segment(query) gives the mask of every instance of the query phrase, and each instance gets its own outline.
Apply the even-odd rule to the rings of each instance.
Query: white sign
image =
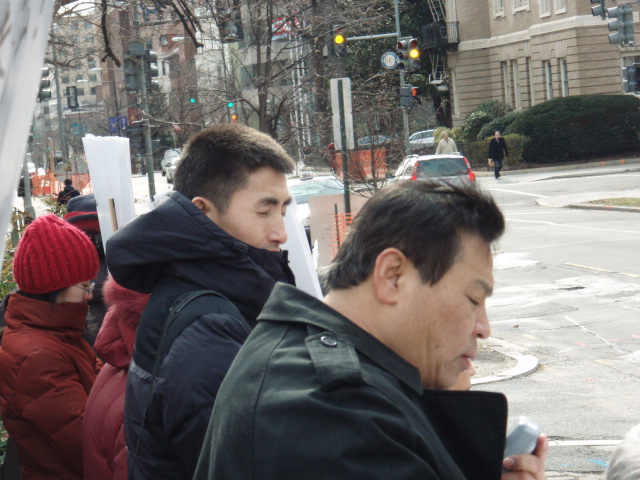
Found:
[[[94,192],[98,210],[98,216],[103,243],[105,245],[112,234],[135,216],[133,191],[131,179],[131,168],[129,144],[129,138],[116,136],[102,137],[87,135],[82,140],[89,167]]]
[[[332,113],[335,115],[340,113],[339,108],[339,103],[340,101],[339,94],[340,86],[342,90],[343,106],[345,114],[352,114],[351,89],[351,80],[347,77],[343,78],[335,78],[330,80],[330,88],[332,108]]]
[[[399,59],[396,53],[392,52],[387,52],[382,55],[381,60],[382,66],[387,69],[395,69],[399,63]]]
[[[54,1],[49,0],[0,0],[0,117],[4,119],[0,135],[0,215],[0,253],[3,257],[6,243],[6,229],[9,225],[13,202],[27,145],[29,131],[41,78],[41,73],[53,12]]]
[[[334,143],[337,150],[343,150],[342,140],[343,134],[341,127],[341,116],[340,105],[342,102],[342,112],[344,117],[344,121],[347,149],[355,149],[354,138],[352,112],[351,89],[351,82],[349,77],[330,79],[330,87],[333,117],[332,121],[333,125]]]

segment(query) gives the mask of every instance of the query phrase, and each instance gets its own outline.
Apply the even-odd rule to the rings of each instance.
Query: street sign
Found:
[[[396,53],[392,52],[386,52],[382,55],[381,60],[382,66],[387,69],[395,69],[399,63],[399,59]]]
[[[330,85],[333,119],[333,129],[335,146],[339,150],[343,149],[343,132],[346,139],[346,149],[352,149],[355,147],[354,142],[354,137],[352,113],[351,88],[351,80],[346,76],[345,78],[336,78],[330,80]]]
[[[120,124],[121,129],[125,129],[128,128],[129,124],[129,120],[128,116],[119,116]]]
[[[110,133],[117,133],[118,131],[118,118],[116,117],[109,117],[109,129]]]

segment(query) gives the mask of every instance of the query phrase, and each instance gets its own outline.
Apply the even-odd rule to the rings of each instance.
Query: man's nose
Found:
[[[484,306],[478,314],[478,317],[476,321],[476,330],[475,332],[477,337],[485,339],[489,337],[491,333],[491,329],[487,313]]]
[[[284,217],[280,216],[273,226],[269,236],[269,241],[273,243],[277,243],[280,245],[286,243],[288,236],[285,225]]]

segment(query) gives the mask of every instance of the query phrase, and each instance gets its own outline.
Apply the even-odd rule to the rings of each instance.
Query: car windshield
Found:
[[[439,177],[456,176],[468,173],[468,169],[466,163],[463,158],[457,157],[446,157],[444,158],[438,158],[420,161],[419,160],[417,170],[416,178]]]
[[[290,187],[290,192],[295,199],[297,204],[308,203],[310,197],[338,194],[343,193],[343,185],[337,179],[327,179],[325,180],[310,180],[291,186]]]

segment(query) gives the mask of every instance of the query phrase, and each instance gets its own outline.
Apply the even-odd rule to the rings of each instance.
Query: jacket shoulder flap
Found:
[[[308,327],[309,334],[305,341],[310,357],[316,372],[321,391],[329,391],[343,385],[359,385],[365,383],[360,362],[354,346],[334,333]]]

